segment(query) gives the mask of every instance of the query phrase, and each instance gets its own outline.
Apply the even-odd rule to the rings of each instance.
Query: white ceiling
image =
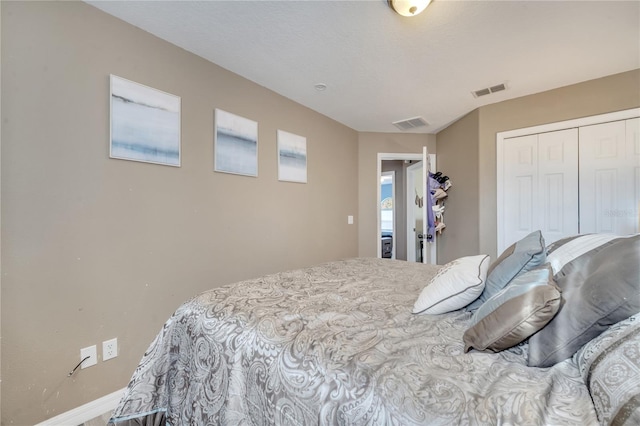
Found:
[[[456,1],[436,0],[419,16],[408,18],[397,15],[388,6],[386,0],[328,1],[183,1],[86,1],[102,10],[359,131],[399,132],[391,122],[421,116],[430,124],[410,131],[414,133],[435,133],[460,117],[480,106],[634,69],[640,68],[640,1]],[[475,99],[470,92],[505,82],[508,90]],[[326,91],[317,91],[313,86],[318,83],[327,84]]]

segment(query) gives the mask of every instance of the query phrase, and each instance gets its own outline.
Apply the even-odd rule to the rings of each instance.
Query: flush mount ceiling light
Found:
[[[430,4],[431,0],[387,0],[389,5],[394,11],[403,16],[409,17],[417,15],[423,11]]]

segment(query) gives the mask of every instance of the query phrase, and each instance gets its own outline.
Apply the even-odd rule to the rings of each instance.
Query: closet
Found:
[[[610,233],[623,235],[640,232],[639,216],[640,200],[640,125],[639,110],[628,111],[500,133],[497,140],[498,238],[498,253],[531,232],[540,228],[547,244],[567,236],[579,233]]]

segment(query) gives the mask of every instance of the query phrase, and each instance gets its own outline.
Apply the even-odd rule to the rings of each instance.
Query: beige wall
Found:
[[[234,281],[358,254],[358,225],[347,225],[347,215],[358,217],[358,133],[350,129],[81,2],[2,2],[2,139],[1,190],[2,240],[2,424],[33,424],[124,387],[151,340],[180,302],[199,292]],[[108,159],[109,123],[109,77],[111,73],[182,97],[182,168]],[[259,178],[251,178],[213,172],[213,109],[220,108],[259,122]],[[308,184],[281,183],[277,179],[276,134],[278,128],[308,137]],[[94,345],[117,336],[120,356],[66,377],[79,359],[80,348]]]
[[[437,236],[438,263],[443,264],[462,256],[478,254],[479,250],[479,234],[478,199],[479,195],[478,178],[478,154],[479,110],[475,110],[437,134],[437,170],[450,177],[453,186],[447,191],[448,195],[444,202],[445,206],[444,221],[446,227],[442,233]]]
[[[378,244],[377,237],[377,185],[377,153],[422,153],[422,147],[426,145],[429,153],[436,153],[435,135],[424,134],[374,133],[363,132],[359,134],[358,171],[358,207],[359,211],[358,222],[358,252],[361,257],[376,257]]]
[[[504,131],[600,114],[634,108],[640,106],[640,70],[631,71],[527,96],[479,108],[479,224],[479,251],[490,255],[495,259],[497,249],[496,166],[496,133]],[[440,134],[438,134],[438,153],[441,154]],[[475,200],[469,202],[469,209],[475,209]]]

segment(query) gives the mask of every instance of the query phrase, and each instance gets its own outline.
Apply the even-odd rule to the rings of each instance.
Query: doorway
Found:
[[[415,203],[415,190],[412,189],[413,195],[408,201],[407,190],[407,169],[417,163],[426,161],[427,165],[435,161],[435,156],[427,154],[425,146],[422,153],[378,153],[377,157],[377,239],[377,258],[383,257],[382,226],[383,218],[381,193],[382,189],[380,182],[385,171],[395,171],[394,186],[393,215],[394,215],[392,256],[399,260],[408,260],[407,240],[416,238],[416,233],[413,226],[408,226],[408,202]],[[422,255],[418,254],[413,256],[414,261],[421,261],[425,263],[436,263],[436,249],[435,242],[427,244]],[[423,174],[422,178],[418,178],[419,182],[426,182],[427,169],[421,168]],[[426,185],[423,184],[422,199],[425,200]],[[425,213],[421,223],[426,223]],[[416,249],[421,248],[419,242]],[[423,208],[421,212],[427,212]]]
[[[380,189],[381,195],[380,199],[381,219],[381,237],[382,257],[387,258],[396,259],[397,234],[396,229],[396,213],[397,209],[395,185],[395,178],[396,172],[392,170],[390,171],[383,171],[380,181]]]

